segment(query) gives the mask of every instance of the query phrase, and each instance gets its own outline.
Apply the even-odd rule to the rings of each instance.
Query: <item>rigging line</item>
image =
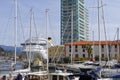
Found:
[[[8,32],[11,32],[12,33],[13,31],[12,32],[10,31],[9,30],[12,30],[14,28],[10,26],[10,23],[9,22],[10,22],[10,19],[14,19],[13,12],[14,12],[14,8],[13,7],[10,7],[10,10],[9,10],[10,11],[8,16],[8,19],[7,22],[5,23],[6,24],[6,27],[2,25],[2,27],[6,28],[4,30],[1,31],[1,35],[4,35],[2,37],[5,37],[5,32],[6,34],[10,34],[10,33],[8,33]],[[4,41],[3,43],[5,42],[6,43],[5,40],[7,40],[7,39],[2,40]],[[11,40],[11,42],[13,42],[13,40]],[[4,23],[3,21],[2,23]],[[11,38],[11,36],[9,36]],[[11,28],[9,29],[9,28]],[[9,41],[10,42],[10,40]],[[12,16],[11,15],[12,15]],[[12,20],[13,21],[13,20]],[[6,23],[7,23],[7,24]],[[8,30],[8,31],[7,30]],[[6,32],[7,32],[7,33]],[[3,33],[3,34],[2,34]],[[6,37],[7,38],[7,37]],[[8,44],[7,45],[8,45]]]
[[[9,28],[11,29],[11,28],[14,28],[10,26],[10,23],[9,22],[10,22],[10,19],[14,19],[14,16],[12,15],[14,11],[14,8],[13,7],[10,7],[9,11],[10,11],[10,13],[12,13],[12,14],[10,14],[8,15],[8,19],[7,22],[6,22],[7,24],[6,25],[7,27],[4,26],[1,26],[5,28],[5,30],[2,29],[1,33],[3,35],[2,38],[3,39],[3,36],[5,38],[5,33],[7,35],[8,34],[9,36],[8,37],[6,36],[7,38],[3,40],[3,42],[2,42],[3,45],[5,43],[6,46],[6,42],[8,46],[8,43],[7,42],[8,42],[7,40],[8,40],[7,38],[10,37],[9,40],[10,43],[9,43],[9,45],[12,45],[13,43],[10,42],[13,42],[13,40],[10,39],[10,38],[12,38],[13,36],[10,36],[10,33],[8,33],[10,31],[12,33],[12,35],[14,34],[12,32],[14,32],[14,31],[11,31],[9,30]],[[11,16],[12,15],[12,16]],[[6,18],[6,17],[5,17]],[[13,20],[12,20],[13,21]],[[12,25],[13,26],[13,25]],[[9,27],[9,28],[8,28]],[[11,28],[10,28],[11,27]],[[7,30],[8,30],[8,31]],[[3,34],[2,33],[3,33]],[[3,35],[4,34],[4,35]],[[11,40],[11,41],[10,40]],[[7,42],[6,41],[7,41]]]
[[[107,64],[108,61],[109,61],[110,61],[110,55],[109,57],[110,53],[108,47],[109,46],[107,38],[106,28],[104,15],[104,8],[102,6],[102,16],[104,29],[105,38],[106,44],[107,55],[107,59],[109,60],[105,63]],[[101,5],[103,5],[103,1],[101,0]],[[110,69],[110,65],[109,63],[109,67]]]
[[[18,8],[20,19],[21,25],[23,29],[21,30],[24,31],[23,34],[23,38],[25,42],[25,30],[23,27],[21,14],[22,9],[21,8],[19,2],[18,4]],[[30,11],[30,9],[27,14],[24,16],[29,17]],[[23,17],[26,19],[28,18]]]
[[[26,46],[25,35],[25,34],[22,22],[20,10],[20,8],[18,4],[18,9],[19,13],[20,21],[21,30],[23,34],[23,39],[25,43],[25,47]],[[30,61],[29,56],[30,58],[29,53],[30,52],[26,52],[27,59],[29,63],[28,69],[30,70]]]
[[[18,3],[18,12],[20,24],[21,29],[23,36],[23,41],[25,42],[25,46],[26,46],[25,35],[25,34],[22,22],[21,16],[21,12],[19,11],[21,11]],[[26,52],[27,59],[29,62],[29,57],[28,54],[30,53]],[[28,66],[28,68],[29,68],[29,67]]]
[[[47,67],[47,71],[49,74],[49,60],[48,47],[48,13],[49,9],[46,9],[45,14],[46,12],[46,38],[47,42],[46,40],[47,44],[47,64],[46,62]]]
[[[59,56],[57,62],[60,60],[60,56],[61,57],[64,50],[64,46],[61,51],[58,55]],[[53,59],[55,60],[55,55],[56,57],[58,50],[59,52],[59,47],[58,47],[54,57]],[[69,36],[68,34],[66,41],[68,41]]]
[[[17,4],[17,0],[14,0],[15,9],[14,12],[14,16],[15,14],[14,19],[14,40],[15,52],[15,56],[14,54],[15,58],[15,61],[14,59],[15,65],[16,67],[16,54],[17,50],[16,52],[17,44],[16,45],[17,41],[17,25],[18,27],[17,20],[17,8],[18,8]]]
[[[55,34],[53,32],[55,31],[48,31],[50,35],[47,35],[51,37],[52,36],[54,36],[52,37],[52,40],[54,43],[53,39],[54,40],[53,37],[54,37],[56,36],[52,35],[52,34]],[[50,27],[48,28],[51,28],[47,30],[51,30],[50,29],[52,30],[52,25],[50,21],[51,21],[50,18],[51,19],[49,15],[49,22]],[[54,30],[54,29],[53,28],[53,30]],[[51,34],[50,34],[50,33],[51,33]]]
[[[108,48],[108,44],[107,40],[108,42],[107,37],[106,28],[104,15],[104,8],[102,6],[102,16],[104,29],[105,39],[106,43],[106,47],[108,59],[108,62],[110,60],[109,57]],[[101,5],[103,5],[103,1],[101,0]]]
[[[117,30],[116,32],[113,40],[115,40],[115,39],[117,35]]]
[[[114,37],[114,41],[113,41],[114,43],[116,36],[117,38],[118,30],[118,29],[117,29]],[[118,48],[118,54],[117,57],[118,55],[117,60],[119,60],[119,44],[117,44]],[[114,53],[115,55],[115,52]]]
[[[2,39],[3,39],[3,37],[5,37],[5,33],[8,34],[6,32],[8,32],[7,30],[9,30],[13,28],[10,28],[10,23],[9,23],[11,18],[8,18],[7,22],[6,27],[4,27],[5,29],[1,31],[1,34],[2,36],[1,37],[2,37]],[[4,38],[4,40],[3,40],[4,42],[1,43],[4,43],[6,39],[7,40],[7,39]],[[2,31],[4,31],[2,32]],[[10,29],[9,28],[10,28]],[[10,41],[10,40],[9,40]]]
[[[36,36],[36,37],[40,37],[39,36],[37,32],[37,29],[35,21],[34,11],[33,13],[33,17],[32,15],[33,19],[34,25]],[[41,55],[39,54],[41,61],[44,61]],[[41,50],[40,45],[38,49]],[[44,65],[42,65],[42,66],[44,70]],[[36,44],[39,45],[39,44],[40,43]],[[35,59],[35,54],[34,57]],[[38,39],[39,41],[39,38]]]
[[[21,17],[21,13],[19,5],[18,6],[18,12],[19,18],[21,29],[23,35],[23,39],[25,42],[25,34],[22,21]],[[25,45],[26,47],[26,44]]]
[[[31,56],[32,58],[31,54],[32,54],[31,48],[32,36],[32,28],[31,30],[32,26],[31,24],[32,22],[32,7],[30,10],[30,27],[29,31],[30,35],[29,36],[30,40],[29,51],[29,63],[28,67],[30,70],[31,62]]]
[[[33,20],[35,29],[36,37],[38,37],[37,29],[35,21],[34,11],[33,13]]]
[[[63,57],[61,57],[62,55],[64,50],[64,46],[62,46],[62,49],[59,53],[57,62],[61,60],[59,59]]]
[[[67,23],[66,23],[64,31],[63,29],[63,33],[64,35],[67,29],[68,24],[71,16],[69,16],[68,19]],[[55,55],[56,57],[57,53],[59,47],[58,47],[56,52],[54,56],[51,61],[53,62],[55,59]],[[69,37],[68,35],[66,41],[67,41]]]
[[[2,40],[2,42],[1,43],[5,45],[7,44],[7,45],[12,45],[12,44],[15,44],[13,43],[13,39],[10,38],[13,37],[14,35],[13,33],[14,31],[9,31],[13,29],[13,27],[11,27],[9,22],[10,22],[10,19],[14,19],[13,12],[14,12],[14,8],[13,7],[10,7],[10,10],[9,10],[10,11],[8,16],[8,20],[6,20],[6,22],[5,22],[6,25],[4,26],[3,25],[1,26],[2,28],[1,28],[2,31],[1,31],[1,34],[2,36],[1,37],[2,37],[2,39],[1,40]],[[8,37],[7,36],[5,37],[5,35],[8,35]],[[4,22],[3,21],[1,21],[4,24]],[[8,37],[9,37],[9,40],[8,40]],[[12,34],[12,36],[10,34]],[[4,39],[3,41],[2,39]],[[9,43],[6,43],[9,42]],[[10,33],[10,32],[12,32]],[[11,16],[12,15],[12,16]],[[4,16],[3,16],[4,17]],[[5,17],[6,18],[6,17]],[[12,20],[13,21],[13,20]],[[6,23],[7,23],[7,24]],[[12,26],[13,26],[13,25]],[[8,30],[8,31],[7,31]],[[4,38],[3,37],[4,37]],[[6,38],[6,39],[5,39]],[[7,40],[8,40],[8,41]],[[7,42],[6,41],[7,41]]]
[[[69,15],[68,18],[68,20],[64,30],[63,29],[63,33],[64,35],[67,29],[68,31],[67,27],[71,17],[71,15]],[[67,37],[66,41],[68,41],[68,39],[71,34],[70,33]],[[52,60],[53,62],[55,58],[55,55]],[[57,52],[54,54],[57,55]],[[63,42],[62,41],[62,43],[63,43]],[[58,49],[57,50],[58,52]]]
[[[98,35],[99,47],[98,45],[99,51],[98,49],[99,57],[99,63],[101,66],[101,48],[100,43],[101,45],[100,38],[100,4],[99,0],[97,0],[98,2],[97,1],[98,5]],[[100,72],[100,78],[101,76],[101,70]]]

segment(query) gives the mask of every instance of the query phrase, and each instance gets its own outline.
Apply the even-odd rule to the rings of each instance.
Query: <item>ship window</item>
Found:
[[[41,44],[38,45],[44,46],[47,45],[43,43]]]
[[[52,80],[57,80],[57,76],[55,75],[54,74]]]
[[[47,44],[43,43],[39,43],[41,44],[37,43],[27,43],[23,44],[20,45],[41,45],[43,46]]]
[[[63,76],[59,76],[59,80],[63,80]]]

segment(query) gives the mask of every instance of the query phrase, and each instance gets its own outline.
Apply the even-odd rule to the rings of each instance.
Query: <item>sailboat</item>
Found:
[[[49,43],[51,46],[51,42],[50,44],[48,40],[47,37],[48,37],[47,34],[48,34],[47,31],[48,33],[47,29],[48,25],[47,22],[48,18],[47,20],[48,16],[48,11],[46,8],[46,17],[47,15],[46,20],[46,39],[40,38],[31,38],[30,36],[30,40],[31,41],[27,40],[27,45],[28,43],[30,45],[30,49],[32,53],[33,51],[35,55],[37,51],[37,53],[39,53],[42,59],[42,60],[46,60],[47,61],[46,64],[46,70],[42,70],[35,72],[29,72],[24,76],[26,76],[31,80],[49,80],[48,73],[49,75],[48,62],[48,47]],[[23,49],[27,50],[27,46],[29,45],[25,46],[26,48]],[[35,50],[39,49],[38,50],[38,51]]]
[[[100,72],[100,77],[101,75],[100,79],[97,80],[112,80],[116,79],[116,80],[120,79],[120,76],[118,75],[119,71],[118,69],[111,69],[110,67],[108,68],[104,69],[103,67],[102,70]],[[99,16],[99,7],[100,9],[99,4],[99,0],[98,1],[98,28],[99,32],[98,30],[99,38],[99,42],[100,40],[100,29]],[[102,8],[103,20],[105,32],[105,38],[107,41],[106,31],[105,26],[104,13],[103,6]],[[99,44],[99,57],[100,65],[102,65],[101,62],[101,50],[100,41]],[[106,48],[108,59],[109,63],[110,61],[110,60],[108,52],[108,44],[106,40]],[[101,5],[103,5],[102,0],[101,1]],[[117,62],[113,62],[114,64]],[[110,62],[109,65],[110,66]],[[117,76],[116,77],[116,75],[117,75]]]

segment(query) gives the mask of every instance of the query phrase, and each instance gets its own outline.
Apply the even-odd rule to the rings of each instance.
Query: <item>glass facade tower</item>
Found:
[[[85,7],[84,2],[84,0],[61,0],[61,44],[63,44],[73,41],[88,40],[89,36],[88,21],[88,11]]]

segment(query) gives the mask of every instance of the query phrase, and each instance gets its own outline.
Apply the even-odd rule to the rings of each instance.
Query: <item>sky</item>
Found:
[[[60,44],[60,0],[18,0],[18,7],[17,12],[18,10],[17,23],[17,41],[16,43],[18,46],[30,37],[30,11],[31,7],[33,11],[31,22],[32,30],[32,37],[36,37],[36,31],[38,35],[40,37],[41,37],[45,38],[46,32],[46,15],[45,10],[48,9],[48,36],[51,36],[53,41],[53,44],[57,45]],[[15,41],[14,38],[14,13],[15,7],[14,0],[0,0],[0,45],[11,45],[13,46]],[[120,0],[103,0],[103,6],[104,12],[105,24],[107,36],[107,40],[113,40],[118,39],[115,37],[117,28],[120,28],[120,4]],[[97,40],[98,40],[98,22],[97,13],[98,15],[97,9],[98,11],[97,5],[98,7],[97,2],[99,0],[85,0],[85,6],[87,7],[89,15],[89,35],[90,40],[94,40],[93,39],[92,31],[94,31],[94,39]],[[102,7],[98,9],[100,9],[100,40],[105,40],[104,27],[103,28],[102,11]]]

